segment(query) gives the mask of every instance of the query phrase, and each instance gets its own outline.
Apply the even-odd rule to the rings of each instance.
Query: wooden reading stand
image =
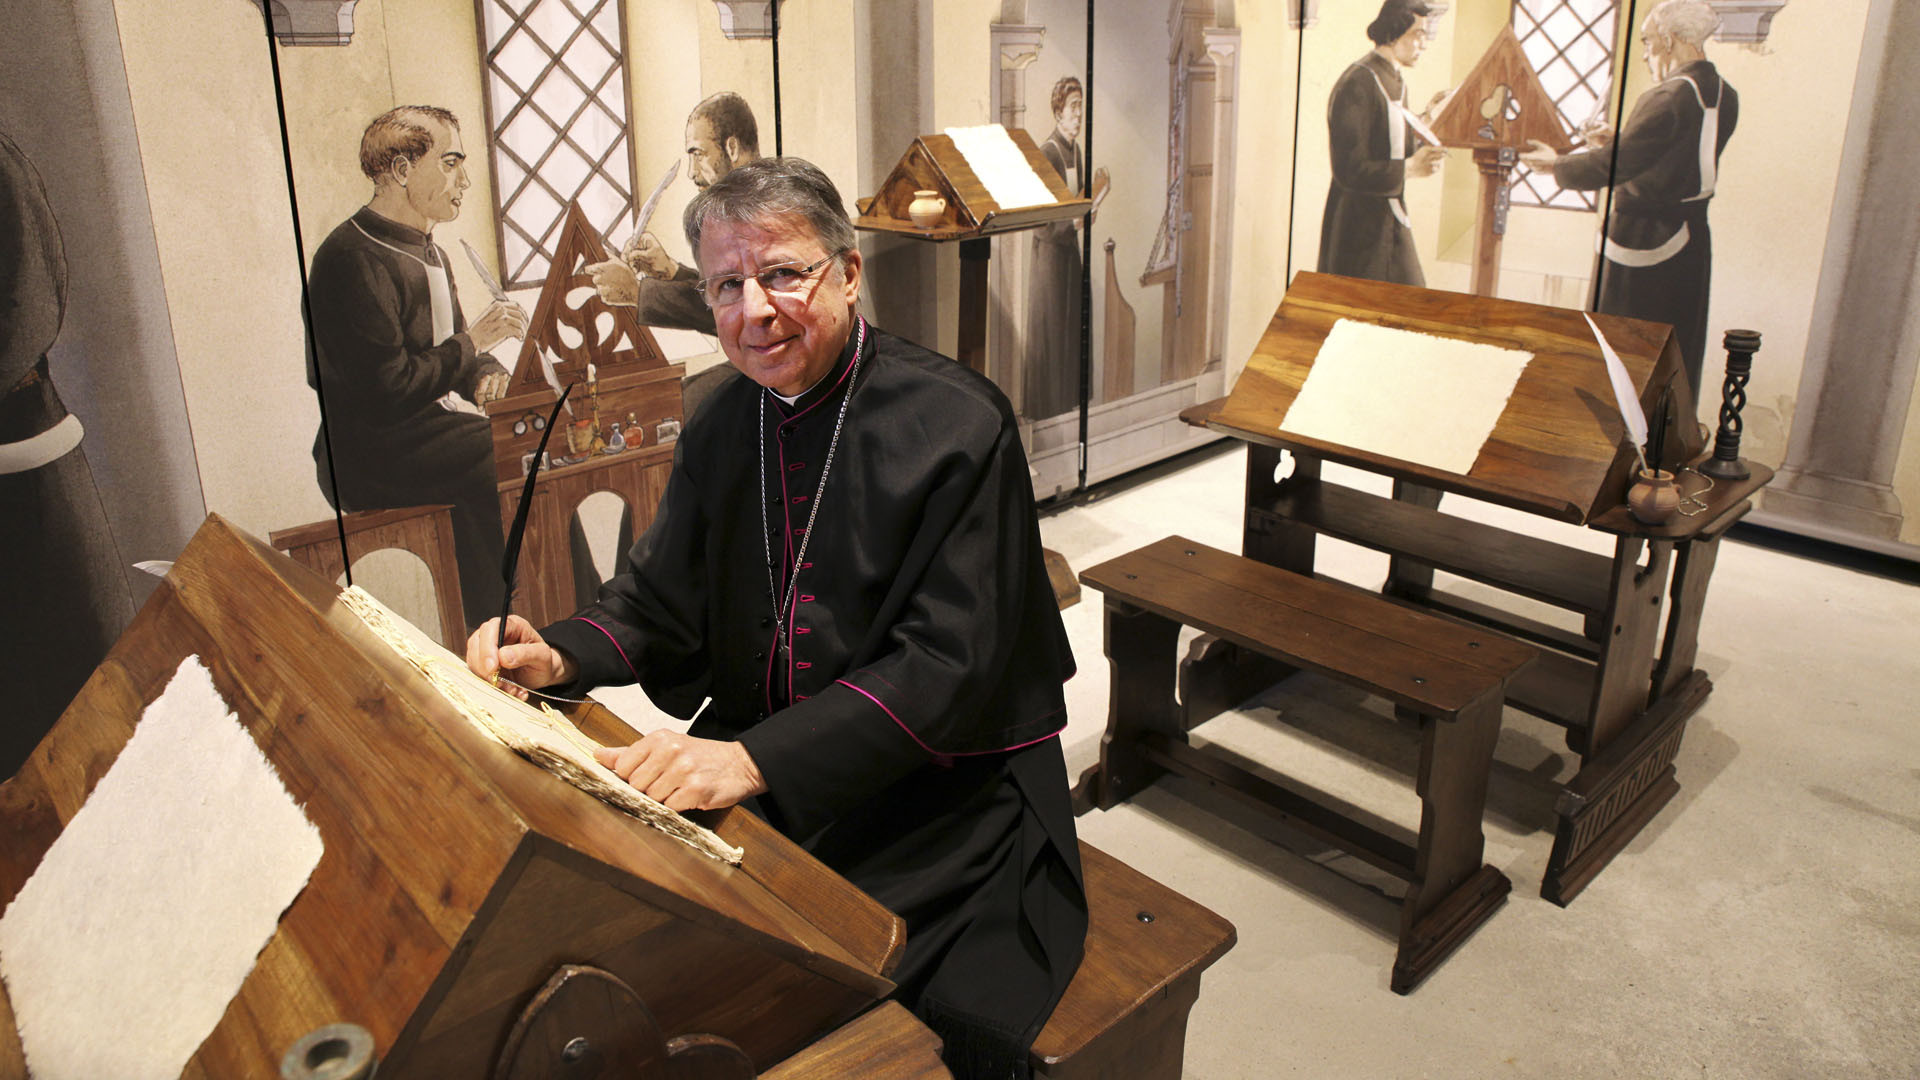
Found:
[[[1008,134],[1056,201],[1027,207],[1001,207],[947,134],[931,134],[918,137],[873,197],[859,200],[855,228],[937,242],[959,242],[962,267],[957,359],[977,371],[986,372],[988,266],[991,256],[990,237],[1082,216],[1090,211],[1093,200],[1073,194],[1024,129],[1008,129]],[[942,220],[926,228],[913,224],[907,209],[918,190],[937,190],[946,202]]]
[[[1591,331],[1578,311],[1305,272],[1298,274],[1230,396],[1183,412],[1185,420],[1248,442],[1243,555],[1302,574],[1313,574],[1315,538],[1320,533],[1380,550],[1579,614],[1583,630],[1575,633],[1432,587],[1430,572],[1409,582],[1399,600],[1544,647],[1539,660],[1507,683],[1506,704],[1561,725],[1582,766],[1558,798],[1556,836],[1541,895],[1563,906],[1580,892],[1678,790],[1673,763],[1687,721],[1712,691],[1706,672],[1696,668],[1699,625],[1720,537],[1751,508],[1750,496],[1772,478],[1772,470],[1752,462],[1747,480],[1716,482],[1695,511],[1654,527],[1636,522],[1623,505],[1634,456]],[[1534,353],[1491,436],[1467,474],[1454,474],[1279,430],[1332,325],[1341,318],[1497,345]],[[1667,416],[1661,467],[1697,463],[1706,447],[1678,350],[1667,325],[1597,314],[1593,318],[1621,356],[1648,417]],[[1600,555],[1322,481],[1321,462],[1331,461],[1612,534],[1612,556]],[[1251,696],[1284,671],[1224,644],[1188,664],[1181,693],[1189,725]],[[1284,454],[1294,458],[1291,475],[1275,479]],[[1704,488],[1703,477],[1688,473],[1684,490]]]
[[[1512,171],[1531,140],[1539,140],[1563,155],[1574,147],[1555,103],[1545,90],[1511,27],[1504,24],[1488,49],[1435,117],[1431,129],[1445,147],[1470,149],[1481,179],[1471,289],[1476,295],[1491,296],[1496,293],[1501,249],[1507,226]]]
[[[138,719],[186,656],[195,654],[322,836],[325,854],[184,1076],[215,1077],[273,1075],[284,1052],[312,1030],[344,1020],[365,1027],[378,1050],[380,1078],[560,1076],[556,1052],[525,1030],[601,1030],[594,1012],[619,1006],[618,1031],[651,1031],[652,1047],[608,1042],[595,1049],[639,1062],[680,1054],[731,1061],[736,1071],[697,1074],[746,1077],[779,1063],[884,998],[905,937],[902,921],[743,810],[707,815],[705,822],[746,853],[738,867],[719,862],[590,797],[484,737],[337,600],[337,586],[211,516],[150,600],[20,772],[0,787],[0,905],[10,902],[128,740]],[[10,1007],[0,992],[0,1076],[26,1073]],[[590,974],[549,986],[568,965]]]

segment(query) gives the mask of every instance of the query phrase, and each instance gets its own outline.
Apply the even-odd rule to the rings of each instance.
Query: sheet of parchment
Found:
[[[322,838],[217,690],[198,656],[188,656],[159,698],[146,709],[126,745],[0,919],[0,960],[30,1074],[38,1080],[170,1080],[178,1075],[218,1022],[322,856]]]
[[[953,139],[957,149],[998,205],[1003,209],[1051,204],[1057,200],[1003,126],[995,123],[970,127],[951,127],[942,132]]]
[[[1343,319],[1335,323],[1320,349],[1304,385],[1280,425],[1281,430],[1458,474],[1468,474],[1503,411],[1532,353]]]

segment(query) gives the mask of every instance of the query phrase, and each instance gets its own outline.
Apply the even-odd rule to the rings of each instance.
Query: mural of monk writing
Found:
[[[1711,269],[1711,240],[1706,209],[1715,189],[1719,159],[1738,120],[1738,96],[1705,55],[1704,43],[1719,25],[1719,16],[1703,0],[1665,0],[1651,10],[1642,25],[1644,58],[1657,83],[1638,99],[1616,145],[1612,129],[1603,124],[1587,130],[1584,150],[1561,157],[1536,140],[1519,159],[1569,190],[1592,190],[1613,185],[1613,199],[1600,262],[1597,310],[1672,324],[1693,386],[1698,393],[1704,357]]]
[[[1332,177],[1323,218],[1317,269],[1325,273],[1418,286],[1426,284],[1415,250],[1404,197],[1405,179],[1433,176],[1445,156],[1441,148],[1422,145],[1406,118],[1407,90],[1402,70],[1414,66],[1428,45],[1426,19],[1431,10],[1417,0],[1387,0],[1366,32],[1374,47],[1339,76],[1328,102],[1329,153]],[[1446,97],[1442,92],[1429,103],[1428,112]]]
[[[714,334],[715,320],[696,289],[697,271],[674,260],[650,230],[631,236],[619,257],[587,266],[601,297],[607,303],[636,307],[640,324]],[[737,166],[760,158],[757,123],[744,97],[725,90],[702,101],[691,111],[686,124],[686,172],[697,188],[704,189]]]
[[[315,252],[309,281],[313,320],[309,383],[321,392],[325,415],[314,449],[319,482],[330,503],[344,512],[450,503],[465,621],[471,627],[500,614],[504,547],[489,421],[479,407],[504,395],[509,373],[488,351],[525,333],[528,314],[516,303],[494,300],[470,326],[463,315],[445,252],[431,237],[435,225],[456,219],[470,181],[457,118],[443,108],[405,105],[372,120],[360,141],[360,167],[375,186],[371,200],[329,235]]]

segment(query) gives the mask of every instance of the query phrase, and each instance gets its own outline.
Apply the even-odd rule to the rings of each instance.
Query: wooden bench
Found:
[[[1198,995],[1201,973],[1235,944],[1236,932],[1230,921],[1082,841],[1080,851],[1090,908],[1084,960],[1030,1051],[1034,1075],[1049,1080],[1178,1080],[1182,1074],[1187,1016]],[[824,1080],[855,1076],[888,1080],[926,1080],[950,1075],[939,1060],[940,1039],[897,1003],[888,1002],[855,1019],[764,1074],[767,1080]]]
[[[1407,994],[1503,903],[1511,884],[1501,872],[1484,863],[1481,821],[1506,682],[1535,658],[1535,649],[1511,639],[1409,609],[1359,589],[1292,573],[1175,536],[1088,569],[1080,580],[1106,594],[1106,651],[1111,663],[1110,715],[1099,762],[1080,780],[1076,805],[1111,808],[1168,771],[1200,780],[1407,881],[1391,983],[1393,991]],[[1190,746],[1176,694],[1178,636],[1183,623],[1282,664],[1335,678],[1392,701],[1400,715],[1418,716],[1424,735],[1415,785],[1423,804],[1416,845],[1408,845],[1319,800],[1262,778],[1217,753]]]
[[[1082,964],[1031,1049],[1034,1076],[1059,1080],[1178,1080],[1182,1073],[1187,1016],[1198,995],[1201,973],[1235,944],[1236,930],[1225,918],[1082,841],[1080,851],[1089,906],[1089,927]]]

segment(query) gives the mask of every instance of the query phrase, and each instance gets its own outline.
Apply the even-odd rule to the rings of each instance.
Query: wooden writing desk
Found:
[[[1700,620],[1721,534],[1750,509],[1749,497],[1772,477],[1771,470],[1753,463],[1749,480],[1719,483],[1703,497],[1700,512],[1649,528],[1629,517],[1623,502],[1633,457],[1591,333],[1577,311],[1301,272],[1229,397],[1189,408],[1182,418],[1248,442],[1243,554],[1296,572],[1313,573],[1316,536],[1327,534],[1577,613],[1584,627],[1576,633],[1433,588],[1430,573],[1400,580],[1397,598],[1547,647],[1539,661],[1509,683],[1507,704],[1563,726],[1582,766],[1558,799],[1555,843],[1542,888],[1544,898],[1567,904],[1678,790],[1673,765],[1686,721],[1711,692],[1711,682],[1695,665]],[[1279,427],[1334,322],[1342,318],[1489,343],[1534,354],[1490,438],[1467,474],[1456,474],[1282,432]],[[1696,460],[1705,448],[1676,347],[1665,325],[1602,315],[1594,318],[1623,359],[1650,418],[1667,398],[1666,464]],[[1323,481],[1321,462],[1336,461],[1407,483],[1432,487],[1613,534],[1612,556],[1596,554]],[[1224,649],[1189,666],[1189,724],[1243,699],[1262,685],[1260,666]],[[1275,480],[1284,452],[1295,459],[1291,474]],[[1704,477],[1688,473],[1683,490],[1704,487]]]

